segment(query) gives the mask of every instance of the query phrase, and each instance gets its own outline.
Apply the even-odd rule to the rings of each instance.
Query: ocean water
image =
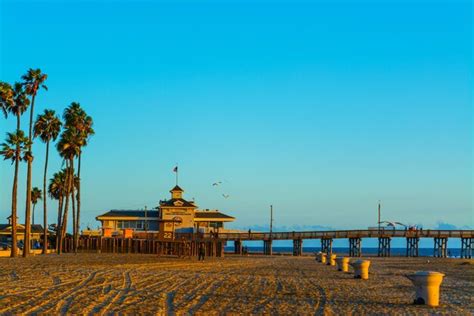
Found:
[[[272,249],[274,254],[290,254],[294,251],[292,247],[273,247]],[[377,256],[378,250],[377,248],[365,248],[363,247],[361,252],[363,256]],[[428,257],[433,257],[434,252],[433,248],[419,248],[419,256]],[[397,248],[391,247],[391,256],[406,256],[406,248]],[[314,254],[322,250],[320,247],[303,247],[303,254],[308,255]],[[461,248],[448,248],[448,257],[454,257],[452,258],[460,257],[461,252]],[[349,255],[349,247],[333,247],[333,253],[344,255]],[[247,248],[249,253],[254,254],[263,253],[263,247],[249,246]],[[224,248],[226,252],[234,252],[234,246],[228,246]]]

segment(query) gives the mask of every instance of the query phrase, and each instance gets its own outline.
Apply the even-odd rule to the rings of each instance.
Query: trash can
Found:
[[[356,278],[366,280],[369,278],[369,271],[370,261],[368,260],[358,260],[349,264],[354,268],[354,278]]]
[[[324,253],[322,253],[321,256],[321,261],[320,262],[324,264],[326,263],[326,259],[327,255]]]
[[[336,254],[328,254],[327,257],[327,265],[335,266],[336,264],[336,256],[337,258]]]
[[[338,271],[347,272],[349,271],[349,258],[345,257],[337,257],[336,260],[337,265],[338,269]]]
[[[413,304],[425,304],[429,306],[434,307],[439,306],[440,286],[443,280],[445,274],[433,271],[420,271],[410,275],[406,275],[407,278],[411,280],[415,287],[416,291],[416,297]]]

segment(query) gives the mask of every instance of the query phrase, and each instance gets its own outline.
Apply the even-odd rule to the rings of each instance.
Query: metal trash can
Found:
[[[415,287],[416,291],[416,297],[413,304],[418,304],[422,305],[425,304],[432,307],[436,307],[439,306],[440,288],[443,278],[445,274],[433,271],[420,271],[410,275],[406,275],[407,278],[411,280]]]
[[[354,278],[366,280],[369,279],[369,267],[371,262],[368,260],[358,260],[349,264],[354,268]]]
[[[337,257],[336,260],[337,265],[338,269],[338,271],[347,272],[349,271],[349,261],[350,259],[346,257]]]
[[[326,262],[327,255],[325,253],[321,253],[321,261],[319,261],[323,264],[327,263]]]
[[[328,254],[327,257],[327,265],[334,266],[336,265],[336,256],[337,258],[336,254]]]

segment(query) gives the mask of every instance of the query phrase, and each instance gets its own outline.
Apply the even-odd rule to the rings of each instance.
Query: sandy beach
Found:
[[[370,281],[354,280],[351,274],[339,273],[336,268],[318,263],[312,257],[262,256],[213,258],[200,262],[193,259],[161,258],[151,255],[89,254],[67,254],[60,256],[53,255],[11,259],[5,258],[0,259],[0,314],[108,314],[112,313],[131,314],[293,314],[359,315],[364,314],[418,314],[471,315],[474,311],[474,266],[472,260],[421,258],[372,258]],[[442,286],[441,306],[435,309],[411,304],[414,292],[411,282],[402,275],[419,270],[431,270],[443,272],[447,275]]]

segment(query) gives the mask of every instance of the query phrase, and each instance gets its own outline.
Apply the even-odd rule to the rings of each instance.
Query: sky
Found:
[[[201,209],[217,209],[236,218],[233,228],[268,228],[271,204],[274,208],[274,225],[277,230],[363,229],[377,224],[377,202],[382,202],[382,219],[431,227],[473,227],[473,201],[472,2],[459,0],[273,1],[28,1],[0,0],[0,81],[15,82],[30,68],[39,68],[48,75],[48,91],[39,91],[34,116],[48,107],[60,113],[72,102],[79,102],[93,118],[96,133],[84,151],[82,171],[82,228],[99,226],[95,217],[111,209],[138,209],[155,207],[175,184],[174,165],[179,164],[179,183],[188,199],[194,199]],[[9,161],[0,163],[0,222],[5,222],[10,210],[13,169]],[[34,145],[33,185],[41,188],[45,146],[38,139]],[[26,165],[21,165],[19,186],[20,222],[24,220],[25,181]],[[15,128],[13,117],[0,120],[0,139]],[[53,149],[48,178],[61,168],[62,162]],[[49,220],[54,223],[57,203],[49,201]],[[36,207],[36,222],[41,221],[42,205]],[[25,130],[29,120],[26,114],[21,121]],[[220,186],[212,187],[215,181],[223,181]]]

